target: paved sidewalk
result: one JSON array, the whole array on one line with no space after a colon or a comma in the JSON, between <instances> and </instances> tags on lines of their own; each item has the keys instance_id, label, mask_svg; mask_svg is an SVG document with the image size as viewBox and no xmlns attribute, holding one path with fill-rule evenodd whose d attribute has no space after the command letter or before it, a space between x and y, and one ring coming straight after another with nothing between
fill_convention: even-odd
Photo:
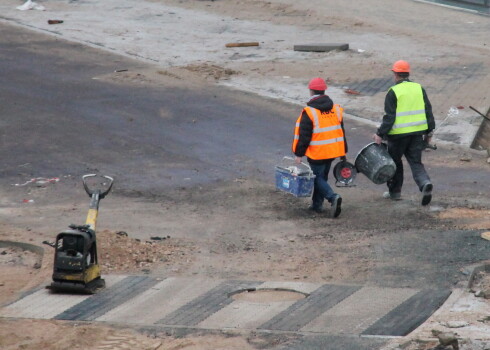
<instances>
[{"instance_id":1,"label":"paved sidewalk","mask_svg":"<svg viewBox=\"0 0 490 350\"><path fill-rule=\"evenodd\" d=\"M198 278L157 278L146 276L106 275L107 288L94 295L55 294L44 288L32 290L19 299L0 310L0 317L106 322L127 325L226 330L253 330L275 332L296 332L308 334L375 336L405 336L425 321L450 295L451 291L444 289L421 290L406 288L386 288L292 282L272 282L225 280L213 280ZM254 293L266 293L264 297L253 298ZM284 291L289 297L281 296Z\"/></svg>"}]
</instances>

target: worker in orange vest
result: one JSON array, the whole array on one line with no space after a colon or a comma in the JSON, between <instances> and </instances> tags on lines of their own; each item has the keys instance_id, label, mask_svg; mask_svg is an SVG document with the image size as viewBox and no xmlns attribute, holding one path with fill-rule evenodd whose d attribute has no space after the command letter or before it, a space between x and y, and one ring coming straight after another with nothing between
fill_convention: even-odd
<instances>
[{"instance_id":1,"label":"worker in orange vest","mask_svg":"<svg viewBox=\"0 0 490 350\"><path fill-rule=\"evenodd\" d=\"M324 212L323 205L325 198L331 205L328 216L335 218L339 216L341 212L342 197L334 191L328 183L328 176L332 162L340 156L344 161L347 150L347 145L343 123L343 108L333 102L325 93L327 86L325 80L321 78L314 78L309 82L310 100L302 111L296 123L292 148L293 152L296 156L296 163L300 164L305 155L312 170L315 175L312 203L309 209L318 213Z\"/></svg>"}]
</instances>

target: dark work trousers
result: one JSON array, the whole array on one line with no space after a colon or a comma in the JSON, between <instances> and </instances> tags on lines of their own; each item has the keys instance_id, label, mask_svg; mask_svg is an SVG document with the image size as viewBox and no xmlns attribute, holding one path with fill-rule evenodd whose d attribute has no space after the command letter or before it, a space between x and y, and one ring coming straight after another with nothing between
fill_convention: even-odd
<instances>
[{"instance_id":1,"label":"dark work trousers","mask_svg":"<svg viewBox=\"0 0 490 350\"><path fill-rule=\"evenodd\" d=\"M410 167L414 179L421 192L423 185L431 181L422 162L422 153L424 145L423 135L407 135L407 136L394 139L388 140L388 151L396 165L396 171L393 178L387 182L388 188L390 193L401 193L401 191L404 179L402 157L404 155Z\"/></svg>"},{"instance_id":2,"label":"dark work trousers","mask_svg":"<svg viewBox=\"0 0 490 350\"><path fill-rule=\"evenodd\" d=\"M309 163L311 168L313 172L316 176L314 182L314 187L312 199L312 204L313 208L318 209L322 208L323 203L325 198L331 203L336 194L328 183L328 176L332 162L335 160L333 159L322 160L321 163Z\"/></svg>"}]
</instances>

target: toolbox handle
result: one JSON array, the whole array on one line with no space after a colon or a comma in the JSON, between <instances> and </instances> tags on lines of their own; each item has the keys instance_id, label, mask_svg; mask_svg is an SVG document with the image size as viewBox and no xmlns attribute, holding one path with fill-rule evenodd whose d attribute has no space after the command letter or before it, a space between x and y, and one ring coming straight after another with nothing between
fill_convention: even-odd
<instances>
[{"instance_id":1,"label":"toolbox handle","mask_svg":"<svg viewBox=\"0 0 490 350\"><path fill-rule=\"evenodd\" d=\"M94 194L98 193L100 199L104 198L110 191L113 185L114 180L112 177L104 175L100 176L102 177L108 180L109 180L109 184L106 190L102 192L99 190L93 190L89 188L86 182L87 177L88 178L95 177L98 175L96 174L88 174L82 176L83 185L85 190L90 197Z\"/></svg>"},{"instance_id":2,"label":"toolbox handle","mask_svg":"<svg viewBox=\"0 0 490 350\"><path fill-rule=\"evenodd\" d=\"M283 159L283 163L286 160L291 162L295 165L301 165L306 168L306 169L309 173L313 173L312 169L311 169L310 165L304 162L302 162L299 164L296 163L294 158L289 156L284 156ZM283 168L286 169L288 168Z\"/></svg>"}]
</instances>

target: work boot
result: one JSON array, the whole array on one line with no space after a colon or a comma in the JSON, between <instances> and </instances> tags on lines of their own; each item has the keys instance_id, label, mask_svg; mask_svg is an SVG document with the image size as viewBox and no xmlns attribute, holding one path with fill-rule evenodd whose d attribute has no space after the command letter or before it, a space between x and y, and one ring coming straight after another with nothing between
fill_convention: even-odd
<instances>
[{"instance_id":1,"label":"work boot","mask_svg":"<svg viewBox=\"0 0 490 350\"><path fill-rule=\"evenodd\" d=\"M335 218L339 216L341 212L341 208L342 198L340 195L336 195L332 201L331 203L330 216L330 217Z\"/></svg>"},{"instance_id":2,"label":"work boot","mask_svg":"<svg viewBox=\"0 0 490 350\"><path fill-rule=\"evenodd\" d=\"M432 197L432 193L433 185L430 183L426 183L422 188L422 199L421 203L423 207L424 206L428 205L431 201Z\"/></svg>"},{"instance_id":3,"label":"work boot","mask_svg":"<svg viewBox=\"0 0 490 350\"><path fill-rule=\"evenodd\" d=\"M307 210L312 211L316 213L323 213L324 211L325 210L321 207L317 207L312 205L307 208L309 209Z\"/></svg>"},{"instance_id":4,"label":"work boot","mask_svg":"<svg viewBox=\"0 0 490 350\"><path fill-rule=\"evenodd\" d=\"M394 193L388 192L384 192L383 194L383 198L394 200L401 200L401 194L400 192Z\"/></svg>"}]
</instances>

